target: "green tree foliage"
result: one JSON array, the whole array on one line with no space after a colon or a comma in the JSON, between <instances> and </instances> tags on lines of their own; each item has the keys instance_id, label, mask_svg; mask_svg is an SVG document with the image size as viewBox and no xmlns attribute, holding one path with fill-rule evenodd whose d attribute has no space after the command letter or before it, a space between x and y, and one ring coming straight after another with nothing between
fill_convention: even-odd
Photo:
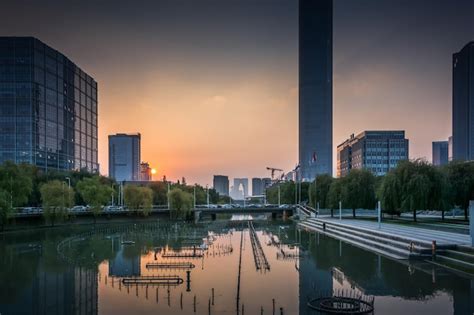
<instances>
[{"instance_id":1,"label":"green tree foliage","mask_svg":"<svg viewBox=\"0 0 474 315\"><path fill-rule=\"evenodd\" d=\"M50 221L53 227L56 221L67 217L67 209L73 205L74 195L74 190L68 187L68 184L65 183L58 180L53 180L43 184L40 188L41 196L43 204L43 212L46 218L46 219Z\"/></svg>"},{"instance_id":2,"label":"green tree foliage","mask_svg":"<svg viewBox=\"0 0 474 315\"><path fill-rule=\"evenodd\" d=\"M312 207L317 208L318 202L320 208L325 209L330 208L329 203L329 192L331 185L334 181L333 177L327 174L317 176L315 180L310 184L309 193L309 197L310 203Z\"/></svg>"},{"instance_id":3,"label":"green tree foliage","mask_svg":"<svg viewBox=\"0 0 474 315\"><path fill-rule=\"evenodd\" d=\"M94 222L102 210L102 207L107 204L110 199L111 201L111 196L114 191L108 184L103 182L100 176L96 175L96 176L84 178L77 183L76 187L78 192L81 196L85 203L91 207L91 210L94 216Z\"/></svg>"},{"instance_id":4,"label":"green tree foliage","mask_svg":"<svg viewBox=\"0 0 474 315\"><path fill-rule=\"evenodd\" d=\"M188 217L193 205L193 197L190 193L186 192L179 188L174 188L176 189L171 190L169 194L171 211L172 218L186 218Z\"/></svg>"},{"instance_id":5,"label":"green tree foliage","mask_svg":"<svg viewBox=\"0 0 474 315\"><path fill-rule=\"evenodd\" d=\"M141 212L144 216L148 216L152 208L153 202L153 192L151 188L147 187L142 187L134 185L127 185L124 189L124 201L126 205L129 209L137 212Z\"/></svg>"},{"instance_id":6,"label":"green tree foliage","mask_svg":"<svg viewBox=\"0 0 474 315\"><path fill-rule=\"evenodd\" d=\"M168 183L163 181L158 181L160 182L155 182L151 183L148 187L153 191L153 204L158 205L167 205L168 200L167 199L168 187Z\"/></svg>"},{"instance_id":7,"label":"green tree foliage","mask_svg":"<svg viewBox=\"0 0 474 315\"><path fill-rule=\"evenodd\" d=\"M348 175L342 178L341 197L344 206L352 209L354 219L356 216L355 210L358 208L371 209L375 208L375 177L369 170L364 170L352 169Z\"/></svg>"},{"instance_id":8,"label":"green tree foliage","mask_svg":"<svg viewBox=\"0 0 474 315\"><path fill-rule=\"evenodd\" d=\"M464 210L465 219L468 220L468 213L469 201L474 199L474 161L463 162L457 161L453 161L442 170L446 176L446 180L449 186L449 192L447 198L449 200L449 204L454 207L459 207Z\"/></svg>"},{"instance_id":9,"label":"green tree foliage","mask_svg":"<svg viewBox=\"0 0 474 315\"><path fill-rule=\"evenodd\" d=\"M339 208L339 202L342 201L342 185L343 183L341 178L337 178L332 180L328 194L328 206L331 210L331 214L333 214L333 210Z\"/></svg>"},{"instance_id":10,"label":"green tree foliage","mask_svg":"<svg viewBox=\"0 0 474 315\"><path fill-rule=\"evenodd\" d=\"M17 165L11 162L5 162L0 168L0 224L3 230L15 208L26 204L28 200L28 196L31 194L32 188L32 181L27 171L26 165Z\"/></svg>"},{"instance_id":11,"label":"green tree foliage","mask_svg":"<svg viewBox=\"0 0 474 315\"><path fill-rule=\"evenodd\" d=\"M385 175L377 192L377 196L381 202L381 206L383 211L389 214L400 214L401 200L401 189L399 181L394 171L392 171Z\"/></svg>"},{"instance_id":12,"label":"green tree foliage","mask_svg":"<svg viewBox=\"0 0 474 315\"><path fill-rule=\"evenodd\" d=\"M448 180L445 174L438 168L431 165L423 160L419 159L417 160L400 162L397 168L388 173L383 180L379 192L379 196L387 212L398 213L404 211L412 211L414 221L416 221L416 210L441 210L444 218L444 211L449 205L447 198L449 190Z\"/></svg>"}]
</instances>

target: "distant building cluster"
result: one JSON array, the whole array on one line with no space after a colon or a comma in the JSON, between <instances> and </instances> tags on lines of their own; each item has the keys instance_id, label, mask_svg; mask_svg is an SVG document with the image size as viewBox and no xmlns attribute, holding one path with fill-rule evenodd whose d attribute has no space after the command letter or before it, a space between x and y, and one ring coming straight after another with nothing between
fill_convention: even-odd
<instances>
[{"instance_id":1,"label":"distant building cluster","mask_svg":"<svg viewBox=\"0 0 474 315\"><path fill-rule=\"evenodd\" d=\"M353 135L337 147L337 155L338 159L337 172L338 177L346 176L353 169L366 169L371 171L374 175L381 176L386 174L387 172L396 167L400 160L407 160L409 155L409 140L405 138L405 131L365 131L355 136Z\"/></svg>"}]
</instances>

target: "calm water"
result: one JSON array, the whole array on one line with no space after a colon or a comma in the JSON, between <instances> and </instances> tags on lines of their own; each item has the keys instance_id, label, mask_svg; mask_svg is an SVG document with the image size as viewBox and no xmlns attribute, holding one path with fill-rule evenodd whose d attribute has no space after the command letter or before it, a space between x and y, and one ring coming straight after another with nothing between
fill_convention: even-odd
<instances>
[{"instance_id":1,"label":"calm water","mask_svg":"<svg viewBox=\"0 0 474 315\"><path fill-rule=\"evenodd\" d=\"M95 229L74 227L66 230L49 230L6 234L0 242L0 311L2 315L21 314L209 314L209 307L212 314L237 314L237 308L247 314L268 314L272 314L274 300L277 315L283 309L284 314L315 314L307 308L307 299L321 293L341 289L364 293L375 297L375 314L472 314L474 310L474 282L422 263L411 265L390 260L330 238L297 230L292 222L262 221L254 222L255 234L251 233L247 222L215 221L196 225L157 223L99 226ZM122 280L131 282L127 286Z\"/></svg>"}]
</instances>

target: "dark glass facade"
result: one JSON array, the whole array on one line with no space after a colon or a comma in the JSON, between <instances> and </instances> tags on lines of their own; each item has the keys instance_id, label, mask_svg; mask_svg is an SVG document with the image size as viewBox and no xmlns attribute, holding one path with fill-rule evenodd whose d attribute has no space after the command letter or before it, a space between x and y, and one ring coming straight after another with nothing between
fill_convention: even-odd
<instances>
[{"instance_id":1,"label":"dark glass facade","mask_svg":"<svg viewBox=\"0 0 474 315\"><path fill-rule=\"evenodd\" d=\"M453 112L452 121L452 128L453 132L452 139L453 149L452 156L453 160L474 160L474 41L464 46L462 50L453 55L453 79L452 108Z\"/></svg>"},{"instance_id":2,"label":"dark glass facade","mask_svg":"<svg viewBox=\"0 0 474 315\"><path fill-rule=\"evenodd\" d=\"M449 158L448 160L449 152L449 145L448 141L435 141L433 142L432 143L432 164L436 166L440 166L448 164Z\"/></svg>"},{"instance_id":3,"label":"dark glass facade","mask_svg":"<svg viewBox=\"0 0 474 315\"><path fill-rule=\"evenodd\" d=\"M214 175L213 180L213 188L222 196L229 196L229 181L228 176L222 175Z\"/></svg>"},{"instance_id":4,"label":"dark glass facade","mask_svg":"<svg viewBox=\"0 0 474 315\"><path fill-rule=\"evenodd\" d=\"M409 140L405 138L405 131L365 131L356 136L353 135L337 147L338 160L337 169L337 176L342 177L347 175L351 169L366 169L371 171L374 175L379 176L385 175L389 171L397 166L400 161L409 159Z\"/></svg>"},{"instance_id":5,"label":"dark glass facade","mask_svg":"<svg viewBox=\"0 0 474 315\"><path fill-rule=\"evenodd\" d=\"M62 54L33 37L0 37L0 163L10 160L19 163L23 162L33 164L44 170L71 170L86 169L93 172L98 172L98 151L97 82Z\"/></svg>"},{"instance_id":6,"label":"dark glass facade","mask_svg":"<svg viewBox=\"0 0 474 315\"><path fill-rule=\"evenodd\" d=\"M141 136L139 133L135 134L127 134L121 133L114 135L109 135L109 177L113 178L118 181L139 181L141 178Z\"/></svg>"},{"instance_id":7,"label":"dark glass facade","mask_svg":"<svg viewBox=\"0 0 474 315\"><path fill-rule=\"evenodd\" d=\"M299 155L300 175L298 179L309 181L314 179L319 174L332 174L332 148L333 127L332 118L333 114L332 105L332 64L333 0L299 0Z\"/></svg>"}]
</instances>

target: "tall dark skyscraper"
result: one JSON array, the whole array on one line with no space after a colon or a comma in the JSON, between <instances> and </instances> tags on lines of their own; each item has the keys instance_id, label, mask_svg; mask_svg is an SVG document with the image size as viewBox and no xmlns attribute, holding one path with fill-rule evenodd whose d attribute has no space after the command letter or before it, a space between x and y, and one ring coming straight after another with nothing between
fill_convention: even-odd
<instances>
[{"instance_id":1,"label":"tall dark skyscraper","mask_svg":"<svg viewBox=\"0 0 474 315\"><path fill-rule=\"evenodd\" d=\"M452 107L453 111L452 115L452 128L453 132L452 137L453 149L452 156L453 160L474 160L474 40L464 46L459 52L453 55L453 80Z\"/></svg>"},{"instance_id":2,"label":"tall dark skyscraper","mask_svg":"<svg viewBox=\"0 0 474 315\"><path fill-rule=\"evenodd\" d=\"M432 143L432 164L436 166L440 166L448 164L449 158L449 142L447 141L435 141L433 142Z\"/></svg>"},{"instance_id":3,"label":"tall dark skyscraper","mask_svg":"<svg viewBox=\"0 0 474 315\"><path fill-rule=\"evenodd\" d=\"M332 142L333 130L332 118L333 114L332 105L332 70L333 0L299 0L299 159L301 179L306 180L313 180L317 174L332 174Z\"/></svg>"},{"instance_id":4,"label":"tall dark skyscraper","mask_svg":"<svg viewBox=\"0 0 474 315\"><path fill-rule=\"evenodd\" d=\"M33 164L44 170L71 170L85 169L95 172L99 170L98 161L98 123L97 82L61 53L33 37L0 37L0 164L8 160L18 163L26 163Z\"/></svg>"}]
</instances>

